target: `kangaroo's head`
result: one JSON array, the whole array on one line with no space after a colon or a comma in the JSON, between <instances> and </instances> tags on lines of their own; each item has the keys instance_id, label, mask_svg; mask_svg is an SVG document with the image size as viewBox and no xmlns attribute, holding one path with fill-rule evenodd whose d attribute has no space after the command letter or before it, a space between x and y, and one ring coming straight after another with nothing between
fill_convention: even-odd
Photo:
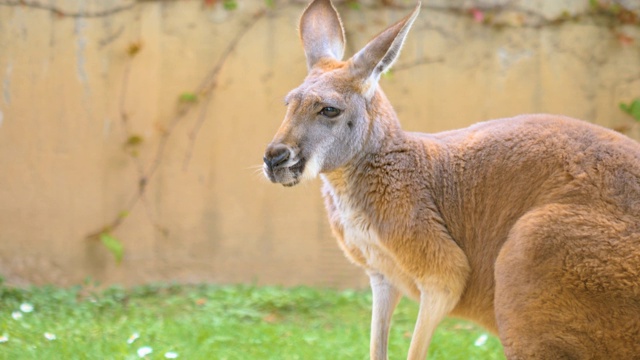
<instances>
[{"instance_id":1,"label":"kangaroo's head","mask_svg":"<svg viewBox=\"0 0 640 360\"><path fill-rule=\"evenodd\" d=\"M392 111L379 91L378 86L379 76L390 67L398 56L409 29L419 12L420 5L409 15L379 34L349 60L342 61L345 45L344 31L339 15L329 0L314 0L305 10L300 21L300 33L307 61L308 75L302 84L286 96L287 113L281 126L266 150L264 157L264 173L271 181L291 187L304 179L313 179L320 173L333 171L347 164L370 145L373 122L383 111Z\"/></svg>"}]
</instances>

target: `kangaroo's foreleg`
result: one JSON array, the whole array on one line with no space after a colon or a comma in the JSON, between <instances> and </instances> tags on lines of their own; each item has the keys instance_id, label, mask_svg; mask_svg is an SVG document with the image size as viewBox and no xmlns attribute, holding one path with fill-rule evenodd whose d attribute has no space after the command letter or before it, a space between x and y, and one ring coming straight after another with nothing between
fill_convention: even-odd
<instances>
[{"instance_id":1,"label":"kangaroo's foreleg","mask_svg":"<svg viewBox=\"0 0 640 360\"><path fill-rule=\"evenodd\" d=\"M424 360L427 354L429 345L436 328L441 321L452 309L457 301L450 292L442 289L426 287L420 289L420 305L418 317L415 326L409 351L408 360Z\"/></svg>"},{"instance_id":2,"label":"kangaroo's foreleg","mask_svg":"<svg viewBox=\"0 0 640 360\"><path fill-rule=\"evenodd\" d=\"M392 315L401 297L401 292L382 275L378 273L371 273L370 280L373 298L371 328L370 351L370 358L373 360L387 360L388 339Z\"/></svg>"}]
</instances>

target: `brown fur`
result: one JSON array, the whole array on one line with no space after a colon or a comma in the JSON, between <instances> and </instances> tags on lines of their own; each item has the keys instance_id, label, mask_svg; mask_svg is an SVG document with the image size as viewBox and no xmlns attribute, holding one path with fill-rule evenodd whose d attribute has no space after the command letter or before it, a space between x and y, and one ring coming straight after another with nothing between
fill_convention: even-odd
<instances>
[{"instance_id":1,"label":"brown fur","mask_svg":"<svg viewBox=\"0 0 640 360\"><path fill-rule=\"evenodd\" d=\"M289 185L320 174L331 228L345 254L371 276L374 301L372 323L371 358L385 359L390 316L401 292L419 301L421 308L408 358L423 359L434 327L447 314L472 319L500 336L508 359L640 359L640 144L617 133L582 121L554 115L526 115L477 124L469 128L430 135L403 132L392 107L377 84L378 75L394 61L417 11L388 29L347 62L326 56L322 41L331 42L331 50L342 46L338 30L326 31L335 37L312 44L304 43L311 72L303 84L287 97L289 111L265 156L265 173L273 181ZM334 27L341 22L328 0L315 0L302 17L301 26L309 38L326 23ZM330 119L320 114L328 106L342 109L340 116ZM274 159L287 150L286 161L276 165Z\"/></svg>"}]
</instances>

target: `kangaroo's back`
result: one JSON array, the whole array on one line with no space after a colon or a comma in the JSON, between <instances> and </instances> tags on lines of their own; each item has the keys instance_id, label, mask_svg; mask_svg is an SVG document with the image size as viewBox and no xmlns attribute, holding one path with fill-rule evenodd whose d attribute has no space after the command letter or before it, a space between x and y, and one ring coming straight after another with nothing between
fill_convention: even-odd
<instances>
[{"instance_id":1,"label":"kangaroo's back","mask_svg":"<svg viewBox=\"0 0 640 360\"><path fill-rule=\"evenodd\" d=\"M483 219L492 214L512 214L517 216L534 207L549 203L586 203L605 207L600 210L606 212L613 211L636 220L640 218L640 147L637 142L611 130L579 120L555 115L537 114L490 121L477 124L465 129L435 134L431 138L442 143L447 150L445 166L454 167L456 171L445 170L441 181L449 184L446 188L453 190L444 195L460 198L458 202L448 198L442 204L443 208L454 206L453 217L464 218L465 224L483 225ZM462 233L455 233L461 237L466 238Z\"/></svg>"},{"instance_id":2,"label":"kangaroo's back","mask_svg":"<svg viewBox=\"0 0 640 360\"><path fill-rule=\"evenodd\" d=\"M593 225L617 236L630 236L629 241L615 241L615 250L628 255L625 264L621 263L622 271L611 276L620 278L627 277L630 292L639 293L638 272L629 272L623 268L640 269L640 150L637 142L610 130L578 120L558 116L541 114L489 121L465 129L424 136L425 141L439 141L448 149L441 158L442 168L435 197L451 235L466 252L472 271L464 294L453 312L461 316L470 317L492 329L496 328L494 310L494 276L495 261L516 224L526 215L539 213L554 217L559 208L574 207L577 217L586 216ZM614 256L611 249L602 248L599 243L610 241L589 236L574 246L597 257ZM562 228L563 234L580 233L592 225L576 225Z\"/></svg>"}]
</instances>

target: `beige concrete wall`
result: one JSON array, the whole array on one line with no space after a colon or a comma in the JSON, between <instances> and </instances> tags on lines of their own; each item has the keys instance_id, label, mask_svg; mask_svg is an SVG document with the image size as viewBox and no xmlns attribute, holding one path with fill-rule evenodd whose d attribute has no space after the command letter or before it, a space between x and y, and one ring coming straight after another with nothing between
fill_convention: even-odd
<instances>
[{"instance_id":1,"label":"beige concrete wall","mask_svg":"<svg viewBox=\"0 0 640 360\"><path fill-rule=\"evenodd\" d=\"M41 0L50 10L0 2L0 274L13 284L75 284L88 277L107 283L137 284L154 281L205 282L250 282L292 285L365 286L366 278L342 257L329 231L317 182L287 189L266 182L259 171L262 153L284 115L283 96L305 77L304 57L296 34L297 20L304 4L277 2L275 9L264 12L264 1L238 1L238 9L231 11L199 1ZM395 71L381 81L407 130L432 132L461 127L486 119L532 112L562 113L611 127L624 127L632 137L639 138L640 126L618 109L618 103L640 96L640 27L632 24L610 28L610 20L590 14L587 0L510 1L506 8L498 6L505 1L424 1L424 8ZM386 24L400 18L406 10L379 6L372 0L357 9L341 5L349 42L348 53L353 53ZM125 246L124 260L118 265L100 242L87 236L113 224L112 232ZM180 94L196 91L201 83L210 90L194 103L179 103ZM495 26L477 23L467 10L475 4ZM585 14L575 21L556 21L568 14ZM142 141L136 145L125 145L134 137Z\"/></svg>"}]
</instances>

